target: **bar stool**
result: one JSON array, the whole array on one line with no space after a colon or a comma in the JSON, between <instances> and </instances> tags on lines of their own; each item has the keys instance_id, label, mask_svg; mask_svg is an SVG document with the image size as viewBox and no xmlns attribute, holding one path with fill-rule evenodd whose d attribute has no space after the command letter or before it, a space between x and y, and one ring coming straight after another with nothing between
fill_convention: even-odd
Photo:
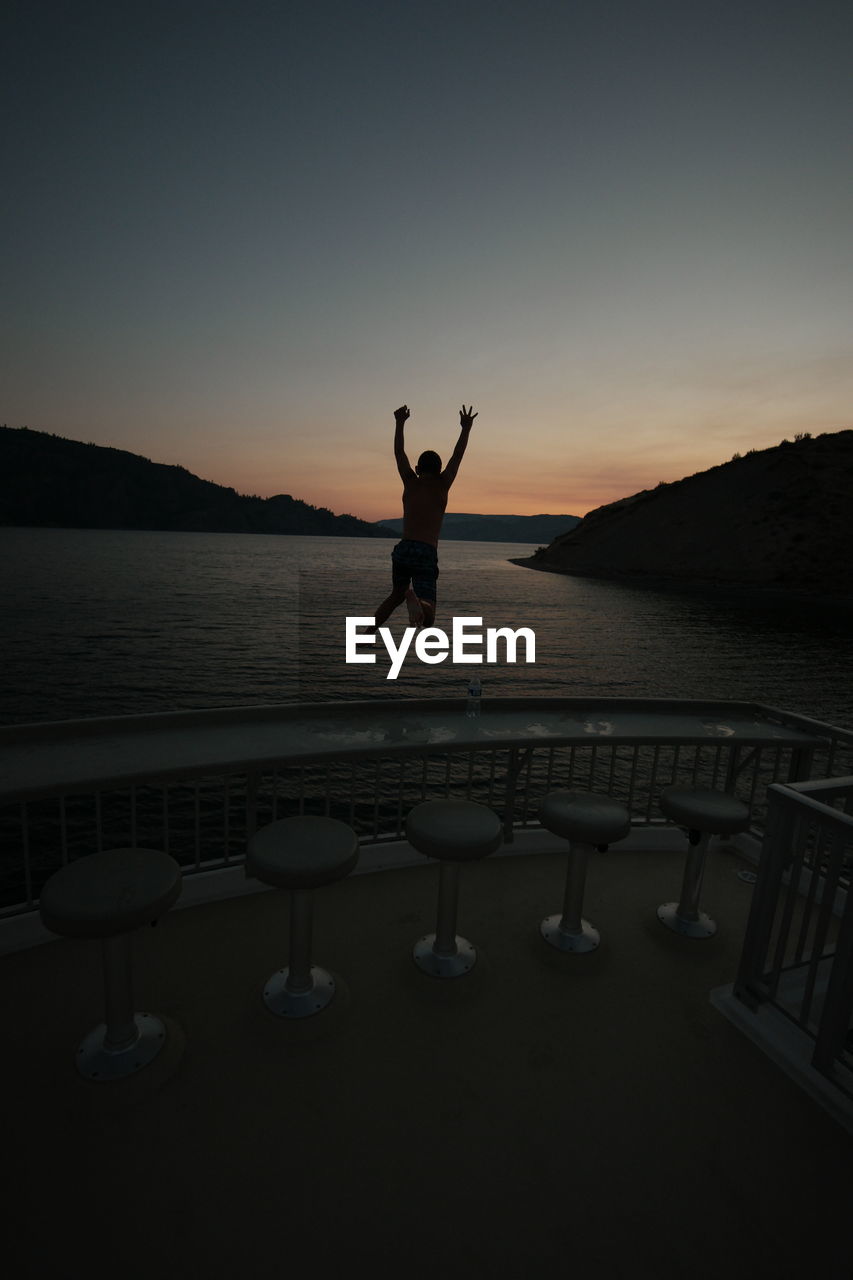
<instances>
[{"instance_id":1,"label":"bar stool","mask_svg":"<svg viewBox=\"0 0 853 1280\"><path fill-rule=\"evenodd\" d=\"M567 873L562 914L549 915L541 922L540 931L544 939L554 948L568 952L587 952L597 949L601 935L595 927L582 917L583 900L588 859L594 847L603 852L609 844L625 838L630 833L630 815L622 805L608 797L590 793L558 790L546 795L540 804L539 813L540 822L547 830L569 841Z\"/></svg>"},{"instance_id":2,"label":"bar stool","mask_svg":"<svg viewBox=\"0 0 853 1280\"><path fill-rule=\"evenodd\" d=\"M502 840L502 828L498 816L484 805L466 800L445 799L423 802L411 810L406 821L406 835L411 845L422 855L440 860L440 873L436 931L420 938L413 950L413 957L418 967L431 976L442 978L459 977L470 971L477 959L476 949L467 939L456 934L460 863L484 858L498 849Z\"/></svg>"},{"instance_id":3,"label":"bar stool","mask_svg":"<svg viewBox=\"0 0 853 1280\"><path fill-rule=\"evenodd\" d=\"M665 789L660 795L660 808L664 815L687 829L689 843L679 903L663 903L657 910L658 919L672 931L690 938L706 938L715 934L717 925L707 914L699 910L699 901L710 835L732 835L747 829L749 822L749 808L730 794L709 789L675 785Z\"/></svg>"},{"instance_id":4,"label":"bar stool","mask_svg":"<svg viewBox=\"0 0 853 1280\"><path fill-rule=\"evenodd\" d=\"M132 931L155 920L171 907L181 893L181 874L177 862L163 851L140 848L126 848L93 853L73 861L51 876L44 886L39 903L42 923L54 933L70 937L102 939L105 1002L105 1021L89 1033L78 1046L76 1061L79 1072L93 1081L116 1080L138 1072L155 1058L166 1041L166 1026L161 1019L149 1013L134 1011L131 937Z\"/></svg>"},{"instance_id":5,"label":"bar stool","mask_svg":"<svg viewBox=\"0 0 853 1280\"><path fill-rule=\"evenodd\" d=\"M268 979L263 992L264 1005L276 1016L287 1018L304 1018L315 1014L330 1004L335 994L335 980L328 971L312 964L313 890L344 878L355 868L360 854L356 834L347 824L332 818L302 815L278 820L261 829L250 839L245 867L246 875L290 892L289 967L280 969Z\"/></svg>"}]
</instances>

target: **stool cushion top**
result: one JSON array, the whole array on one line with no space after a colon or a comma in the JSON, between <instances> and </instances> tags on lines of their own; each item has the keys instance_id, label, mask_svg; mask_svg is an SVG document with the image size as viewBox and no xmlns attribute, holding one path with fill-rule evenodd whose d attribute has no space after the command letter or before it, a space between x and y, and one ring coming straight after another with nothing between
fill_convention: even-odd
<instances>
[{"instance_id":1,"label":"stool cushion top","mask_svg":"<svg viewBox=\"0 0 853 1280\"><path fill-rule=\"evenodd\" d=\"M328 817L303 815L290 817L274 822L259 830L249 841L246 869L246 875L280 888L310 890L346 877L357 865L359 849L356 833L344 822Z\"/></svg>"},{"instance_id":2,"label":"stool cushion top","mask_svg":"<svg viewBox=\"0 0 853 1280\"><path fill-rule=\"evenodd\" d=\"M713 834L734 834L747 828L749 821L749 809L745 804L730 794L709 789L683 786L672 786L661 792L660 807L665 816L690 829Z\"/></svg>"},{"instance_id":3,"label":"stool cushion top","mask_svg":"<svg viewBox=\"0 0 853 1280\"><path fill-rule=\"evenodd\" d=\"M125 848L103 851L84 856L68 864L50 877L43 888L40 900L41 920L48 929L60 935L95 938L113 936L152 922L175 902L181 891L181 875L178 863L163 851L140 848Z\"/></svg>"},{"instance_id":4,"label":"stool cushion top","mask_svg":"<svg viewBox=\"0 0 853 1280\"><path fill-rule=\"evenodd\" d=\"M590 793L565 790L557 790L547 794L539 804L539 821L551 832L564 838L594 844L608 844L622 839L630 833L630 815L622 805L609 797Z\"/></svg>"},{"instance_id":5,"label":"stool cushion top","mask_svg":"<svg viewBox=\"0 0 853 1280\"><path fill-rule=\"evenodd\" d=\"M422 802L411 810L406 821L406 834L411 845L425 856L448 861L464 861L484 858L498 849L502 840L502 826L499 818L490 808L472 801L447 799Z\"/></svg>"}]
</instances>

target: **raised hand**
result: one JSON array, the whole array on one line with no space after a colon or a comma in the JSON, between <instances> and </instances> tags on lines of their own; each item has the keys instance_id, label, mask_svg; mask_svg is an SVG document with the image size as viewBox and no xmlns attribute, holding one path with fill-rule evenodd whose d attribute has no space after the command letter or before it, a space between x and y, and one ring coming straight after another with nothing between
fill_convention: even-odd
<instances>
[{"instance_id":1,"label":"raised hand","mask_svg":"<svg viewBox=\"0 0 853 1280\"><path fill-rule=\"evenodd\" d=\"M463 429L470 429L474 419L479 414L475 413L472 413L473 405L466 409L463 402L463 405L460 411L460 423Z\"/></svg>"},{"instance_id":2,"label":"raised hand","mask_svg":"<svg viewBox=\"0 0 853 1280\"><path fill-rule=\"evenodd\" d=\"M394 412L395 421L399 427L410 417L410 414L407 406L403 405Z\"/></svg>"}]
</instances>

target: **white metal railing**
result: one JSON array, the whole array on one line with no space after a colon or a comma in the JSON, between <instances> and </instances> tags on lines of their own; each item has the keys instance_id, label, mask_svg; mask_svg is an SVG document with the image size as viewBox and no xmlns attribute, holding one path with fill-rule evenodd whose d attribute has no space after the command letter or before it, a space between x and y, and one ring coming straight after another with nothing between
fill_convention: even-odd
<instances>
[{"instance_id":1,"label":"white metal railing","mask_svg":"<svg viewBox=\"0 0 853 1280\"><path fill-rule=\"evenodd\" d=\"M853 864L853 776L771 786L768 795L768 815L757 882L755 886L734 995L755 1013L763 1003L772 1005L814 1042L812 1065L853 1098L853 894L850 890L850 875Z\"/></svg>"},{"instance_id":2,"label":"white metal railing","mask_svg":"<svg viewBox=\"0 0 853 1280\"><path fill-rule=\"evenodd\" d=\"M296 747L280 760L211 761L190 773L179 763L126 783L106 779L63 790L52 756L53 777L41 795L37 779L30 779L22 798L0 798L0 913L7 915L34 910L45 879L69 859L96 849L135 845L164 849L178 860L186 874L242 863L248 837L260 825L291 813L326 813L351 823L363 844L400 840L409 808L423 799L453 794L481 801L501 814L507 842L516 830L535 825L539 798L555 787L587 789L613 795L628 807L634 826L663 824L657 805L660 790L675 781L732 790L751 806L753 834L762 836L768 789L777 783L810 776L817 778L844 759L853 773L853 733L773 709L749 704L713 704L717 713L731 708L790 730L785 740L752 742L733 736L698 742L690 717L712 704L653 703L639 700L589 702L567 699L553 702L563 709L576 701L588 712L614 715L614 707L646 716L664 707L674 726L653 741L637 741L638 733L551 745L543 728L543 740L527 738L517 744L466 743L397 747L383 743L373 750L324 749L323 759L299 759ZM163 720L170 735L192 734L198 760L203 762L205 734L211 733L207 713L173 714ZM149 760L152 718L141 717L108 723L122 726L130 755L138 732L140 757ZM23 736L56 745L72 739L70 725L25 727ZM299 715L316 718L342 704L282 709L287 731L298 740ZM237 739L245 726L236 712L223 717ZM81 722L81 742L96 739L95 722ZM392 711L404 717L415 704L400 703ZM529 700L538 720L547 703ZM0 730L7 747L14 742L14 730ZM256 720L272 709L250 709Z\"/></svg>"}]
</instances>

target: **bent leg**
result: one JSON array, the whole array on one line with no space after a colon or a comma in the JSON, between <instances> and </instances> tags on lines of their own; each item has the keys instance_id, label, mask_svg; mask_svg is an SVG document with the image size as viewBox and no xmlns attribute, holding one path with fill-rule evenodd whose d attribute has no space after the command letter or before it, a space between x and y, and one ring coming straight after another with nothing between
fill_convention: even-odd
<instances>
[{"instance_id":1,"label":"bent leg","mask_svg":"<svg viewBox=\"0 0 853 1280\"><path fill-rule=\"evenodd\" d=\"M377 608L374 620L375 627L381 626L391 615L394 611L406 599L406 588L396 586L392 589L392 593Z\"/></svg>"}]
</instances>

